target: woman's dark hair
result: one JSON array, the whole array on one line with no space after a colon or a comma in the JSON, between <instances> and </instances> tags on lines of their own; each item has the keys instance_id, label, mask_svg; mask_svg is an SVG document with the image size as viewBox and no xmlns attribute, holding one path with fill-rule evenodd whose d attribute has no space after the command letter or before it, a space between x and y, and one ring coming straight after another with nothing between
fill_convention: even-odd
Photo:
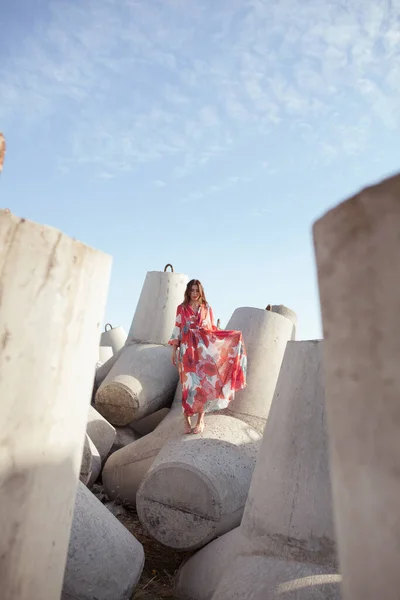
<instances>
[{"instance_id":1,"label":"woman's dark hair","mask_svg":"<svg viewBox=\"0 0 400 600\"><path fill-rule=\"evenodd\" d=\"M199 290L200 302L201 304L205 304L207 303L205 295L204 289L200 281L196 279L192 279L187 285L184 296L184 304L187 305L190 303L190 295L192 286L197 285Z\"/></svg>"}]
</instances>

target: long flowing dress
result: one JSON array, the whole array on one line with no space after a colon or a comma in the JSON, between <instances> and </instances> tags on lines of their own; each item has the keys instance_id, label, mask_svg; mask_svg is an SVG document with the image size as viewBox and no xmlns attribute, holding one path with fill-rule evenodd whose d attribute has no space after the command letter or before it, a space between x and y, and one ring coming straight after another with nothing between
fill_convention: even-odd
<instances>
[{"instance_id":1,"label":"long flowing dress","mask_svg":"<svg viewBox=\"0 0 400 600\"><path fill-rule=\"evenodd\" d=\"M168 344L179 346L179 362L178 366L182 388L182 404L184 413L189 416L204 412L210 412L226 408L234 397L236 391L243 389L246 385L247 356L241 331L221 331L215 326L212 308L207 304L202 304L196 313L190 305L180 304L177 309L175 326Z\"/></svg>"}]
</instances>

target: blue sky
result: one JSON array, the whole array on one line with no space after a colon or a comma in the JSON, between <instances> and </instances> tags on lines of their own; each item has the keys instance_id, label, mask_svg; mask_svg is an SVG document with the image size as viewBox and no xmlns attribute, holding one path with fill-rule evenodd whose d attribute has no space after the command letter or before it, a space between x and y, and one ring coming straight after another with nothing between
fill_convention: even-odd
<instances>
[{"instance_id":1,"label":"blue sky","mask_svg":"<svg viewBox=\"0 0 400 600\"><path fill-rule=\"evenodd\" d=\"M400 153L400 0L369 2L362 0L142 0L17 0L2 7L0 49L0 129L7 138L7 154L0 182L0 205L25 218L51 225L115 257L105 320L129 328L146 272L172 263L176 271L201 279L217 317L225 324L236 307L284 303L298 313L300 339L321 337L320 314L310 225L326 210L364 186L398 170Z\"/></svg>"}]
</instances>

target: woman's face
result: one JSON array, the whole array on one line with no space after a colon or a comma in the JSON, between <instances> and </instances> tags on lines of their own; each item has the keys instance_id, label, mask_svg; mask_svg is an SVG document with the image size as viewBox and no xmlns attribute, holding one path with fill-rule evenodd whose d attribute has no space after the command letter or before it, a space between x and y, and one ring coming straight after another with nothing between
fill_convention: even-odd
<instances>
[{"instance_id":1,"label":"woman's face","mask_svg":"<svg viewBox=\"0 0 400 600\"><path fill-rule=\"evenodd\" d=\"M190 297L192 302L195 302L199 300L200 296L199 289L198 285L193 285L191 286Z\"/></svg>"}]
</instances>

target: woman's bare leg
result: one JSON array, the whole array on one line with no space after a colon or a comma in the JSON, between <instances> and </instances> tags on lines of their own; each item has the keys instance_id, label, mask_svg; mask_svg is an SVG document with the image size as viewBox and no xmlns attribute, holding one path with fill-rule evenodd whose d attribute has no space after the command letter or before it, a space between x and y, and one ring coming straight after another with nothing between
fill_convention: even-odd
<instances>
[{"instance_id":1,"label":"woman's bare leg","mask_svg":"<svg viewBox=\"0 0 400 600\"><path fill-rule=\"evenodd\" d=\"M198 413L197 423L196 424L193 430L193 433L196 434L202 433L204 430L205 423L204 418L204 412L202 413Z\"/></svg>"},{"instance_id":2,"label":"woman's bare leg","mask_svg":"<svg viewBox=\"0 0 400 600\"><path fill-rule=\"evenodd\" d=\"M184 434L190 434L192 430L192 428L190 420L190 416L184 414Z\"/></svg>"}]
</instances>

